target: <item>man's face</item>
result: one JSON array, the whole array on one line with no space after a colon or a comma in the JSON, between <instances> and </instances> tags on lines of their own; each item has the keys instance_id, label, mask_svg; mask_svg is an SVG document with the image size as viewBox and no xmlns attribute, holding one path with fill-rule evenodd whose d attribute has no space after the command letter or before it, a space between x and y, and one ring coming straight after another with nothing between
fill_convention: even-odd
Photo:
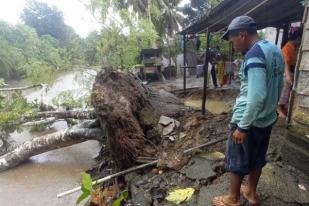
<instances>
[{"instance_id":1,"label":"man's face","mask_svg":"<svg viewBox=\"0 0 309 206\"><path fill-rule=\"evenodd\" d=\"M239 52L240 52L244 55L247 51L248 49L248 36L247 32L243 32L242 31L235 33L231 33L229 36L229 40L232 44L234 49Z\"/></svg>"}]
</instances>

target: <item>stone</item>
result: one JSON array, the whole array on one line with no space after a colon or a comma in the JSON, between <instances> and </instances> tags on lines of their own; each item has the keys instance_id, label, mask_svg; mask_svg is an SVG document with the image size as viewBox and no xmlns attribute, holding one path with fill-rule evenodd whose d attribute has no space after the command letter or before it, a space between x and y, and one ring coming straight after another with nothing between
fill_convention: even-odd
<instances>
[{"instance_id":1,"label":"stone","mask_svg":"<svg viewBox=\"0 0 309 206\"><path fill-rule=\"evenodd\" d=\"M173 94L163 89L160 89L158 92L159 95L163 98L164 98L165 102L168 103L179 104L183 104L183 101Z\"/></svg>"},{"instance_id":2,"label":"stone","mask_svg":"<svg viewBox=\"0 0 309 206\"><path fill-rule=\"evenodd\" d=\"M179 128L180 126L180 122L176 120L174 120L174 122L176 126L176 128Z\"/></svg>"},{"instance_id":3,"label":"stone","mask_svg":"<svg viewBox=\"0 0 309 206\"><path fill-rule=\"evenodd\" d=\"M169 139L170 141L174 142L175 140L174 136L170 136Z\"/></svg>"},{"instance_id":4,"label":"stone","mask_svg":"<svg viewBox=\"0 0 309 206\"><path fill-rule=\"evenodd\" d=\"M175 121L174 120L174 119L168 117L161 115L163 116L160 116L159 124L164 125L162 126L167 126Z\"/></svg>"},{"instance_id":5,"label":"stone","mask_svg":"<svg viewBox=\"0 0 309 206\"><path fill-rule=\"evenodd\" d=\"M175 125L175 123L173 122L167 126L163 128L162 135L165 136L170 134L174 131Z\"/></svg>"},{"instance_id":6,"label":"stone","mask_svg":"<svg viewBox=\"0 0 309 206\"><path fill-rule=\"evenodd\" d=\"M180 132L179 137L181 139L185 137L186 137L186 133L182 132Z\"/></svg>"},{"instance_id":7,"label":"stone","mask_svg":"<svg viewBox=\"0 0 309 206\"><path fill-rule=\"evenodd\" d=\"M181 173L185 174L187 177L194 180L199 179L208 179L213 177L217 175L216 174L212 169L212 161L196 156L190 160L188 164L181 169Z\"/></svg>"}]
</instances>

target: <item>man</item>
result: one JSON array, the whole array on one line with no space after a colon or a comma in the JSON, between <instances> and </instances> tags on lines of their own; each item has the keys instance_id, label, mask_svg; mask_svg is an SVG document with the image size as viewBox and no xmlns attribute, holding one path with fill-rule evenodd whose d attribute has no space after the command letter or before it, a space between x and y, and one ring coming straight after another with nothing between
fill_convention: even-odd
<instances>
[{"instance_id":1,"label":"man","mask_svg":"<svg viewBox=\"0 0 309 206\"><path fill-rule=\"evenodd\" d=\"M279 117L284 118L286 118L287 114L287 108L289 101L291 91L293 86L294 72L297 60L298 53L300 44L301 44L301 36L302 32L300 28L294 28L292 27L289 33L289 40L282 49L282 52L284 57L285 63L285 80L284 85L280 99L278 105L278 110Z\"/></svg>"},{"instance_id":2,"label":"man","mask_svg":"<svg viewBox=\"0 0 309 206\"><path fill-rule=\"evenodd\" d=\"M279 99L283 81L284 60L280 51L274 44L264 40L260 40L257 31L257 26L254 20L247 16L239 16L231 22L226 33L224 34L223 39L228 40L233 43L234 49L241 52L245 56L239 73L241 82L240 93L236 100L231 121L231 129L227 144L225 164L226 171L230 172L230 190L228 195L216 197L212 200L215 206L236 206L240 205L240 193L246 198L250 205L257 205L256 190L262 169L266 163L265 158L272 126L277 121L276 107ZM241 185L244 175L248 175L248 182L246 186Z\"/></svg>"}]
</instances>

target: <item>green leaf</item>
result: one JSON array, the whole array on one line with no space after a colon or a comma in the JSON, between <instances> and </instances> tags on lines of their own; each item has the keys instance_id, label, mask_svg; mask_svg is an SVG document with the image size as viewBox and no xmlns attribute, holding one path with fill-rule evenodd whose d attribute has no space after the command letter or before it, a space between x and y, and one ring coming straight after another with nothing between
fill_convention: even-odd
<instances>
[{"instance_id":1,"label":"green leaf","mask_svg":"<svg viewBox=\"0 0 309 206\"><path fill-rule=\"evenodd\" d=\"M93 188L92 187L92 181L91 176L87 173L83 173L82 176L82 182L81 189L83 193L81 194L77 200L76 204L78 205L78 204L89 196L90 196L91 193Z\"/></svg>"},{"instance_id":2,"label":"green leaf","mask_svg":"<svg viewBox=\"0 0 309 206\"><path fill-rule=\"evenodd\" d=\"M76 205L77 205L89 196L90 196L91 193L88 191L84 191L79 197L77 200Z\"/></svg>"},{"instance_id":3,"label":"green leaf","mask_svg":"<svg viewBox=\"0 0 309 206\"><path fill-rule=\"evenodd\" d=\"M124 191L123 191L119 197L117 197L119 198L113 201L113 206L121 206L121 203L128 198L128 191L126 190Z\"/></svg>"},{"instance_id":4,"label":"green leaf","mask_svg":"<svg viewBox=\"0 0 309 206\"><path fill-rule=\"evenodd\" d=\"M85 192L85 191L89 191L90 194L92 190L92 180L90 175L86 173L83 173L82 176L82 184L81 188L82 186L82 191Z\"/></svg>"}]
</instances>

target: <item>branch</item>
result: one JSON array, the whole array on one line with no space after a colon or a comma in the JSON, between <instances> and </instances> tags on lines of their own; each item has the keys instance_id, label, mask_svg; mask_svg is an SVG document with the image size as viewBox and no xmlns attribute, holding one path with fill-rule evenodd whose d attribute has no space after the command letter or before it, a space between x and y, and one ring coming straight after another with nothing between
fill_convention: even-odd
<instances>
[{"instance_id":1,"label":"branch","mask_svg":"<svg viewBox=\"0 0 309 206\"><path fill-rule=\"evenodd\" d=\"M17 91L30 89L34 88L39 87L43 88L44 86L44 84L38 84L34 85L22 87L12 88L0 88L0 92L2 91L6 92L9 91L7 92L12 91Z\"/></svg>"},{"instance_id":2,"label":"branch","mask_svg":"<svg viewBox=\"0 0 309 206\"><path fill-rule=\"evenodd\" d=\"M26 115L23 117L21 122L25 122L30 121L34 119L43 118L49 118L54 117L58 119L66 119L70 118L77 119L92 119L96 118L96 115L94 110L92 109L88 110L75 110L57 111L53 111L39 112L33 115Z\"/></svg>"},{"instance_id":3,"label":"branch","mask_svg":"<svg viewBox=\"0 0 309 206\"><path fill-rule=\"evenodd\" d=\"M49 134L44 136L34 138L31 140L25 142L18 146L13 150L0 157L0 171L6 170L16 166L26 160L30 157L36 155L56 149L69 146L83 142L89 140L97 140L102 142L104 138L104 130L94 126L98 124L96 120L94 121L87 121L83 123L66 130Z\"/></svg>"}]
</instances>

